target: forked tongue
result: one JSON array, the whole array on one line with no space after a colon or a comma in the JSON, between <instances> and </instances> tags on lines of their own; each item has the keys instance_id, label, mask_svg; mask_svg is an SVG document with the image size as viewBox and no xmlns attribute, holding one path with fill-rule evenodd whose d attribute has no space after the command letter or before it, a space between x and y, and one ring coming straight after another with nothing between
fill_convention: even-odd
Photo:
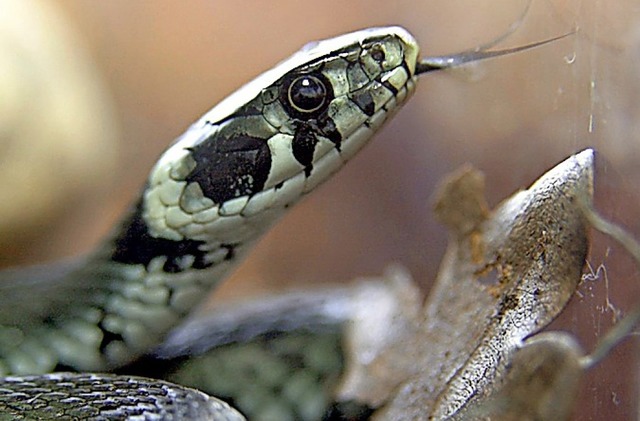
<instances>
[{"instance_id":1,"label":"forked tongue","mask_svg":"<svg viewBox=\"0 0 640 421\"><path fill-rule=\"evenodd\" d=\"M506 55L534 48L559 40L575 33L575 31L573 31L556 37L522 46L511 48L496 50L489 50L482 47L451 55L427 57L417 63L415 73L417 75L431 71L439 70L457 67L461 66L465 64L495 57Z\"/></svg>"}]
</instances>

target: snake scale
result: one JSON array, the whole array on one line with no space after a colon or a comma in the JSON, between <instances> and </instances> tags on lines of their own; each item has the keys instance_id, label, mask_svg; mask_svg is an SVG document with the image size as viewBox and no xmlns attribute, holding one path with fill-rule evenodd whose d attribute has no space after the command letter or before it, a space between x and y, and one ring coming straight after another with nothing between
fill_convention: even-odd
<instances>
[{"instance_id":1,"label":"snake scale","mask_svg":"<svg viewBox=\"0 0 640 421\"><path fill-rule=\"evenodd\" d=\"M131 363L162 343L169 331L180 323L221 280L255 242L289 207L324 181L351 159L413 93L419 73L522 50L542 43L500 51L477 51L420 60L417 40L399 26L363 30L307 45L303 49L232 94L200 118L161 155L150 174L139 200L114 234L86 259L49 266L0 272L0 375L7 376L0 380L0 410L11 419L77 418L108 419L240 419L240 415L224 403L194 390L146 378L89 374L46 374L53 372L108 372ZM47 298L34 300L33 295Z\"/></svg>"}]
</instances>

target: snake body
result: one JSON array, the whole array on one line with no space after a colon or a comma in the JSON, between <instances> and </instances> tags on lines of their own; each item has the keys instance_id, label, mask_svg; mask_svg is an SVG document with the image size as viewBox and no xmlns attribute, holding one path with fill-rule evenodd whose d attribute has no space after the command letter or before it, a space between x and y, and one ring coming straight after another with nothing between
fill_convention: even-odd
<instances>
[{"instance_id":1,"label":"snake body","mask_svg":"<svg viewBox=\"0 0 640 421\"><path fill-rule=\"evenodd\" d=\"M419 45L407 31L397 26L363 30L310 44L225 99L199 119L163 153L151 171L140 198L114 234L86 259L50 266L0 272L0 376L12 376L0 380L0 412L28 419L88 417L92 418L175 419L188 416L199 419L236 419L240 415L223 403L191 389L142 378L87 374L41 374L56 371L96 372L113 371L142 357L163 342L169 331L180 323L238 262L252 244L293 204L328 178L357 153L414 91L418 74L526 49L544 42L508 50L470 52L418 61ZM332 351L340 353L339 327L326 332ZM341 369L340 361L327 369L334 377ZM273 334L255 338L273 346ZM339 326L347 317L331 325Z\"/></svg>"},{"instance_id":2,"label":"snake body","mask_svg":"<svg viewBox=\"0 0 640 421\"><path fill-rule=\"evenodd\" d=\"M237 421L244 419L239 413L224 402L195 390L162 381L128 376L64 373L35 376L17 377L8 377L0 380L0 390L2 390L2 413L0 419L47 419L70 420L87 419L98 420L129 419L182 420L186 419L201 420Z\"/></svg>"},{"instance_id":3,"label":"snake body","mask_svg":"<svg viewBox=\"0 0 640 421\"><path fill-rule=\"evenodd\" d=\"M153 167L138 202L113 236L85 260L51 267L7 271L0 274L0 375L31 375L59 370L108 371L129 363L161 342L169 330L187 316L250 247L289 207L329 177L350 159L414 91L418 46L413 37L401 27L369 29L310 44L279 65L259 76L211 109L171 145Z\"/></svg>"}]
</instances>

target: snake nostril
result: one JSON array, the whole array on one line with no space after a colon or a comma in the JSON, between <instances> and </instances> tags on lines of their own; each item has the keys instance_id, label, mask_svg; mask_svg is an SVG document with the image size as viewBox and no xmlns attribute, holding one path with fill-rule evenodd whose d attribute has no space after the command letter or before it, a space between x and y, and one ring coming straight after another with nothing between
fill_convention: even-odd
<instances>
[{"instance_id":1,"label":"snake nostril","mask_svg":"<svg viewBox=\"0 0 640 421\"><path fill-rule=\"evenodd\" d=\"M370 52L371 56L376 62L381 63L385 61L386 57L386 55L383 46L380 44L374 44L371 48Z\"/></svg>"}]
</instances>

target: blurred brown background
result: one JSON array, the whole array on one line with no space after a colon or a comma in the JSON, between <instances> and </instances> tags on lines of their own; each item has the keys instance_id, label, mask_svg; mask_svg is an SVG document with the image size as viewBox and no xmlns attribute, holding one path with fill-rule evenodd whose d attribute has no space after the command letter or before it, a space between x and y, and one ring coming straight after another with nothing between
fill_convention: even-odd
<instances>
[{"instance_id":1,"label":"blurred brown background","mask_svg":"<svg viewBox=\"0 0 640 421\"><path fill-rule=\"evenodd\" d=\"M432 218L429 199L438 179L467 161L485 171L490 204L527 185L550 166L588 145L598 150L597 206L607 215L640 236L639 207L640 109L640 5L632 0L535 0L518 30L500 46L517 46L580 29L576 35L534 50L481 63L465 71L433 73L423 77L411 102L347 168L297 207L261 243L220 293L222 297L282 287L349 280L361 275L378 275L390 262L406 265L427 293L446 245L446 233ZM497 0L302 2L292 1L248 2L190 1L62 0L33 3L33 11L6 21L25 24L17 39L59 47L57 30L64 32L70 47L46 57L44 68L62 66L52 81L67 79L79 85L64 90L88 95L87 105L69 109L68 127L89 125L84 132L65 129L53 148L47 145L45 159L64 153L65 148L85 151L74 159L40 162L21 152L25 168L39 168L21 175L9 192L25 192L27 203L1 219L0 266L46 261L86 252L101 238L133 199L158 155L183 130L212 105L307 42L370 26L398 24L410 30L421 43L423 56L458 52L489 42L506 32L527 7L527 1ZM640 274L636 266L611 240L595 235L590 264L606 266L609 282L587 283L554 327L574 331L587 348L611 326L613 314L606 306L607 298L622 311L640 301ZM638 390L637 346L629 339L603 364L587 376L577 419L635 419ZM26 91L31 99L16 109L10 107L26 95L0 94L0 112L6 108L25 119L20 127L45 129L31 107L51 118L51 108L42 107L42 90ZM9 150L42 150L38 142L54 140L49 129L23 137L0 130L0 155ZM87 83L63 68L76 59L93 80ZM47 13L57 16L51 26L27 19L46 19ZM0 156L0 172L16 173ZM4 8L21 0L0 0ZM4 193L5 203L21 203Z\"/></svg>"}]
</instances>

